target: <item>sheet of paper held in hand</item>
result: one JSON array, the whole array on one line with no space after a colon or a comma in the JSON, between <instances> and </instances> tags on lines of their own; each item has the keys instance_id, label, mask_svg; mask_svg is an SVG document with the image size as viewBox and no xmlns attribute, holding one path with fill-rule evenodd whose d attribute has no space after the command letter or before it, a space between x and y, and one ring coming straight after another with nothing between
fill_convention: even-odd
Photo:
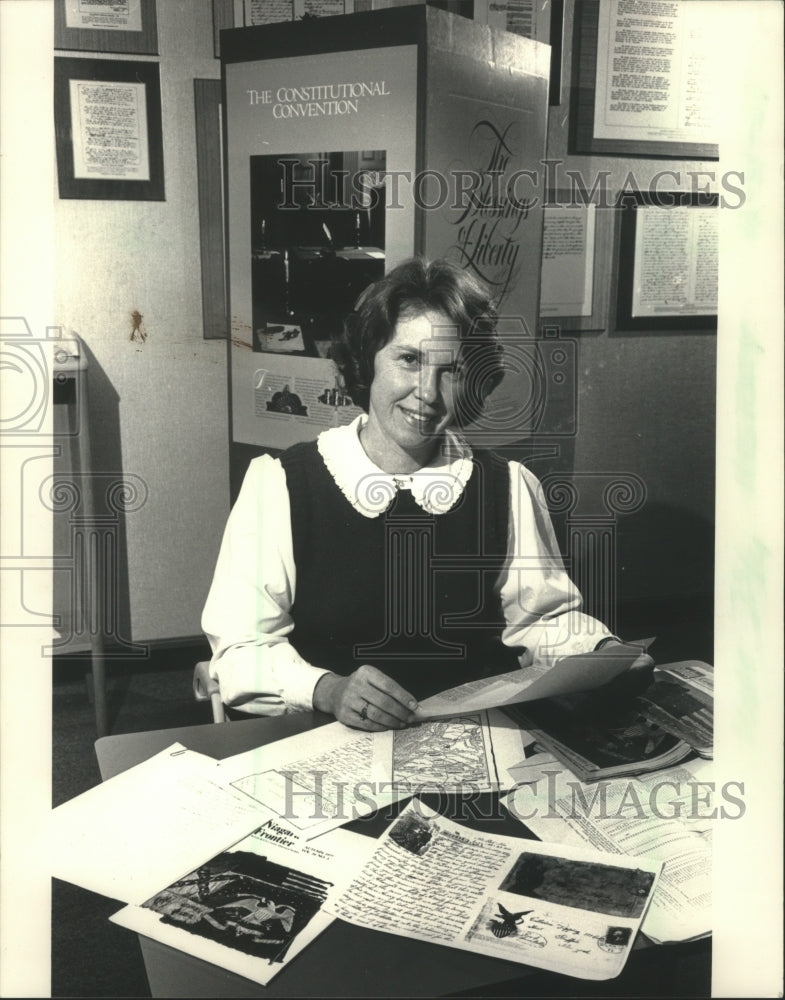
<instances>
[{"instance_id":1,"label":"sheet of paper held in hand","mask_svg":"<svg viewBox=\"0 0 785 1000\"><path fill-rule=\"evenodd\" d=\"M269 820L250 836L152 895L142 906L128 906L109 918L115 923L260 984L265 985L334 919L324 908L325 901L338 893L375 847L375 839L340 829L324 835L316 844L303 843L290 836L275 820Z\"/></svg>"},{"instance_id":2,"label":"sheet of paper held in hand","mask_svg":"<svg viewBox=\"0 0 785 1000\"><path fill-rule=\"evenodd\" d=\"M552 666L534 664L525 668L467 683L420 701L416 714L419 719L438 718L561 695L591 690L609 682L628 669L641 653L645 652L654 640L650 638L592 652L565 656Z\"/></svg>"},{"instance_id":3,"label":"sheet of paper held in hand","mask_svg":"<svg viewBox=\"0 0 785 1000\"><path fill-rule=\"evenodd\" d=\"M451 946L587 979L604 980L618 975L624 966L657 881L661 862L647 858L630 859L587 849L477 832L444 818L415 798L381 837L373 854L335 902L328 903L329 911L351 923L416 939Z\"/></svg>"},{"instance_id":4,"label":"sheet of paper held in hand","mask_svg":"<svg viewBox=\"0 0 785 1000\"><path fill-rule=\"evenodd\" d=\"M129 903L141 903L156 891L258 828L264 817L256 803L219 780L216 759L189 750L177 743L169 748L55 808L50 816L48 849L52 875L103 895Z\"/></svg>"},{"instance_id":5,"label":"sheet of paper held in hand","mask_svg":"<svg viewBox=\"0 0 785 1000\"><path fill-rule=\"evenodd\" d=\"M657 943L685 941L708 935L712 928L712 854L711 835L715 808L707 793L714 788L712 762L696 760L649 774L602 781L594 785L582 783L553 756L541 752L524 761L513 773L522 784L500 801L538 837L552 844L586 845L633 858L655 859L663 863L662 873L642 927L643 933ZM732 808L741 804L737 798L721 805L733 816Z\"/></svg>"}]
</instances>

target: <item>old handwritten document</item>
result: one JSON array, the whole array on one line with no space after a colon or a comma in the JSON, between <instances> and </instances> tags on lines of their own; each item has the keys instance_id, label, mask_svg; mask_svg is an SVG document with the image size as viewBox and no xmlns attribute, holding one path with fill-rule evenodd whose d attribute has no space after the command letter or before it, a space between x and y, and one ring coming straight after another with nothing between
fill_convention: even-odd
<instances>
[{"instance_id":1,"label":"old handwritten document","mask_svg":"<svg viewBox=\"0 0 785 1000\"><path fill-rule=\"evenodd\" d=\"M375 851L336 901L327 904L331 913L355 924L429 942L451 946L583 978L601 980L616 977L624 965L656 885L662 863L646 858L631 859L564 845L557 846L511 837L481 833L452 822L427 807L415 798L378 841Z\"/></svg>"}]
</instances>

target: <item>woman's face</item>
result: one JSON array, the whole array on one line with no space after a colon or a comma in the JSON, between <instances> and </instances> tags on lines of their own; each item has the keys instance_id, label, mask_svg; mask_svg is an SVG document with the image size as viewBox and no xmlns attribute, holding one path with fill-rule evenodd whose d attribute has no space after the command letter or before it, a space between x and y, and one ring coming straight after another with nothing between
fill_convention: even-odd
<instances>
[{"instance_id":1,"label":"woman's face","mask_svg":"<svg viewBox=\"0 0 785 1000\"><path fill-rule=\"evenodd\" d=\"M458 363L459 337L455 325L441 313L428 311L420 314L408 313L401 317L389 342L377 352L374 361L374 376L371 384L368 420L361 441L368 455L385 472L411 473L429 462L437 449L444 430L454 421L459 385Z\"/></svg>"}]
</instances>

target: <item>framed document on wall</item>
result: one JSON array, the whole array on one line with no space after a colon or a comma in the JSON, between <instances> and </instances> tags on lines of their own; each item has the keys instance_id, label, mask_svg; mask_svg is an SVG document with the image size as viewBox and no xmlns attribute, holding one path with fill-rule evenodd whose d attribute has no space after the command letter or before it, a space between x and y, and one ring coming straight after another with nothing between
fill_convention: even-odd
<instances>
[{"instance_id":1,"label":"framed document on wall","mask_svg":"<svg viewBox=\"0 0 785 1000\"><path fill-rule=\"evenodd\" d=\"M649 5L644 17L638 5L624 0L583 0L576 4L575 36L577 69L570 152L581 154L610 154L708 160L718 158L719 96L723 90L717 85L718 61L711 34L711 5L692 0Z\"/></svg>"},{"instance_id":2,"label":"framed document on wall","mask_svg":"<svg viewBox=\"0 0 785 1000\"><path fill-rule=\"evenodd\" d=\"M54 9L54 48L81 51L143 54L154 55L158 53L156 0L114 0L110 3L97 3L93 0L55 0Z\"/></svg>"},{"instance_id":3,"label":"framed document on wall","mask_svg":"<svg viewBox=\"0 0 785 1000\"><path fill-rule=\"evenodd\" d=\"M614 210L606 205L590 203L578 205L568 191L549 194L545 205L540 304L540 326L556 326L569 331L602 331L608 324L609 276L605 262L611 259Z\"/></svg>"},{"instance_id":4,"label":"framed document on wall","mask_svg":"<svg viewBox=\"0 0 785 1000\"><path fill-rule=\"evenodd\" d=\"M61 198L124 200L165 200L159 65L152 62L56 57L54 69L56 144L59 194Z\"/></svg>"},{"instance_id":5,"label":"framed document on wall","mask_svg":"<svg viewBox=\"0 0 785 1000\"><path fill-rule=\"evenodd\" d=\"M617 326L619 330L703 330L707 332L716 330L718 302L719 224L718 197L713 194L693 194L681 192L638 193L628 197L621 210L620 251Z\"/></svg>"}]
</instances>

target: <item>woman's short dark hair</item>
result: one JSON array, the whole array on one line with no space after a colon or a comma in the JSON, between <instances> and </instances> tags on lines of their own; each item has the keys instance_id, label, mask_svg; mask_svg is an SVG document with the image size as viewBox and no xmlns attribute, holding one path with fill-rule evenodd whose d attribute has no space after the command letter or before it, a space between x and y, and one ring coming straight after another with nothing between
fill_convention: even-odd
<instances>
[{"instance_id":1,"label":"woman's short dark hair","mask_svg":"<svg viewBox=\"0 0 785 1000\"><path fill-rule=\"evenodd\" d=\"M487 288L469 272L444 259L428 261L418 256L402 262L382 278L366 288L359 298L352 313L345 320L343 332L333 345L332 355L340 373L344 388L355 404L368 411L375 356L390 340L400 319L427 311L441 312L456 326L461 344L459 361L463 375L462 390L458 399L457 424L464 425L477 418L482 411L486 398L503 378L502 347L496 335L497 316Z\"/></svg>"}]
</instances>

